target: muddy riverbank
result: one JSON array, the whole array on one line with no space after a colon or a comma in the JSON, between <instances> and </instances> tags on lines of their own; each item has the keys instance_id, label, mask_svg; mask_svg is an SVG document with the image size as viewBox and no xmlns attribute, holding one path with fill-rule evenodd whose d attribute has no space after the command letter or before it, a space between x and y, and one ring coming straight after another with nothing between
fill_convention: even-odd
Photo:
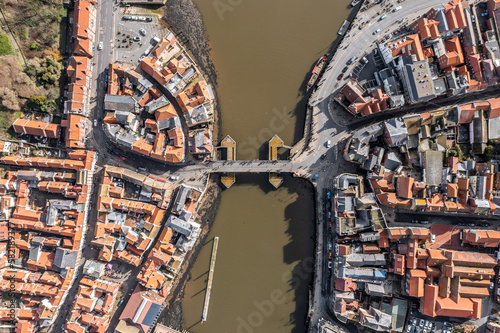
<instances>
[{"instance_id":1,"label":"muddy riverbank","mask_svg":"<svg viewBox=\"0 0 500 333\"><path fill-rule=\"evenodd\" d=\"M169 327L180 330L182 323L182 301L184 297L184 290L186 283L191 277L191 269L197 258L201 249L207 240L208 234L213 225L218 208L220 204L221 190L215 179L217 177L213 176L208 181L207 188L201 203L198 213L199 217L197 220L201 225L202 231L195 246L186 256L182 266L175 280L174 284L170 293L166 300L167 304L160 316L158 322Z\"/></svg>"},{"instance_id":2,"label":"muddy riverbank","mask_svg":"<svg viewBox=\"0 0 500 333\"><path fill-rule=\"evenodd\" d=\"M169 0L163 8L163 19L176 36L181 44L183 45L197 64L206 80L213 86L216 100L215 106L213 139L217 143L222 139L221 134L221 128L220 105L217 90L217 83L218 81L216 69L210 57L210 50L208 38L202 17L195 3L191 0Z\"/></svg>"}]
</instances>

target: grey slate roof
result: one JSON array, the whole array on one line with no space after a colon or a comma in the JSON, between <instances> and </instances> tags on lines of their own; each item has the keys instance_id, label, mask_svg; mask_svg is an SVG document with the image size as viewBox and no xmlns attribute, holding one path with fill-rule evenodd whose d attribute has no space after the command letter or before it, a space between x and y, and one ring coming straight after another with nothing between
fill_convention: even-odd
<instances>
[{"instance_id":1,"label":"grey slate roof","mask_svg":"<svg viewBox=\"0 0 500 333\"><path fill-rule=\"evenodd\" d=\"M155 100L152 100L145 105L145 111L149 113L152 113L158 109L166 106L170 104L170 103L164 95L161 96L161 97Z\"/></svg>"},{"instance_id":2,"label":"grey slate roof","mask_svg":"<svg viewBox=\"0 0 500 333\"><path fill-rule=\"evenodd\" d=\"M122 111L126 111L135 112L135 107L136 103L134 99L130 96L120 95L111 95L107 94L105 98L105 109L107 110Z\"/></svg>"},{"instance_id":3,"label":"grey slate roof","mask_svg":"<svg viewBox=\"0 0 500 333\"><path fill-rule=\"evenodd\" d=\"M75 268L78 252L79 251L59 248L57 248L55 257L54 261L54 265L59 268L61 269L70 268Z\"/></svg>"}]
</instances>

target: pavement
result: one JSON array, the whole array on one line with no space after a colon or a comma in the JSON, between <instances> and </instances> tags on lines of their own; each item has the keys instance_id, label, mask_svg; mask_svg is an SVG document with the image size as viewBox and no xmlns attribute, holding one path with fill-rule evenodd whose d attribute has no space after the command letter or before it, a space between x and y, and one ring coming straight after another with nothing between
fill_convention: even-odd
<instances>
[{"instance_id":1,"label":"pavement","mask_svg":"<svg viewBox=\"0 0 500 333\"><path fill-rule=\"evenodd\" d=\"M116 61L128 63L135 65L139 65L139 60L146 50L154 45L152 40L154 36L161 38L167 34L168 30L160 28L157 16L140 15L146 17L152 17L152 22L125 21L121 18L125 15L120 11L115 11L115 17L116 27L114 36L116 45L114 59ZM140 41L137 42L133 41L129 43L135 37L139 37ZM144 29L145 35L139 33L140 29ZM129 44L128 48L124 47Z\"/></svg>"}]
</instances>

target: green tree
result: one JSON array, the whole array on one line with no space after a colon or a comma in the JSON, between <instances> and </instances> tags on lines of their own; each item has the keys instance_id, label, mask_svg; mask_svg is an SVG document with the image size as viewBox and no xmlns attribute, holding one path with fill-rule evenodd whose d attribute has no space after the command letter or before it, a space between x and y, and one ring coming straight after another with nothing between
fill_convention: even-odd
<instances>
[{"instance_id":1,"label":"green tree","mask_svg":"<svg viewBox=\"0 0 500 333\"><path fill-rule=\"evenodd\" d=\"M484 154L486 161L490 161L493 157L494 153L494 147L491 145L489 145L485 148L484 153Z\"/></svg>"},{"instance_id":2,"label":"green tree","mask_svg":"<svg viewBox=\"0 0 500 333\"><path fill-rule=\"evenodd\" d=\"M38 51L40 48L40 44L35 41L33 41L28 45L30 46L28 46L30 50L33 50Z\"/></svg>"}]
</instances>

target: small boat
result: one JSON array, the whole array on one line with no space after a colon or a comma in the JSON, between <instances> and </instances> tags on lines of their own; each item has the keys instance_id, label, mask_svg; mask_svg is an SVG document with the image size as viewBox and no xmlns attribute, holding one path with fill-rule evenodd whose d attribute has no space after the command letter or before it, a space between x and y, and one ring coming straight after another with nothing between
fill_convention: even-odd
<instances>
[{"instance_id":1,"label":"small boat","mask_svg":"<svg viewBox=\"0 0 500 333\"><path fill-rule=\"evenodd\" d=\"M317 80L327 60L327 56L325 55L319 59L311 73L311 76L308 82L306 87L306 91L308 91L313 87Z\"/></svg>"},{"instance_id":2,"label":"small boat","mask_svg":"<svg viewBox=\"0 0 500 333\"><path fill-rule=\"evenodd\" d=\"M354 0L351 2L351 6L354 7L360 3L362 1L360 0Z\"/></svg>"}]
</instances>

